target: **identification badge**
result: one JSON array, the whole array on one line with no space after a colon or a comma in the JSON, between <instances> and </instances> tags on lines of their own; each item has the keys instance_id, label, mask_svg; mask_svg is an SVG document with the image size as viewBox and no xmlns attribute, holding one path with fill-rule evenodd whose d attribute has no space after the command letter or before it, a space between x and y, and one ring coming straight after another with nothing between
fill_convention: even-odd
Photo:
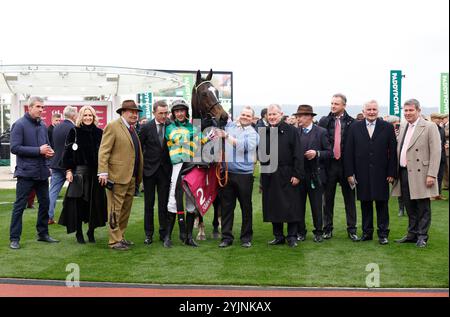
<instances>
[{"instance_id":1,"label":"identification badge","mask_svg":"<svg viewBox=\"0 0 450 317\"><path fill-rule=\"evenodd\" d=\"M78 149L78 146L75 142L72 146L72 150L75 151Z\"/></svg>"}]
</instances>

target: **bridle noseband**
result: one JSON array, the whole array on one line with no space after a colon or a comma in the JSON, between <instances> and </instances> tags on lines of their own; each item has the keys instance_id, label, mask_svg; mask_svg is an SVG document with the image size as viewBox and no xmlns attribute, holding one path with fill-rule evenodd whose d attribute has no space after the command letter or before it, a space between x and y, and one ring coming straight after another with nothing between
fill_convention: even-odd
<instances>
[{"instance_id":1,"label":"bridle noseband","mask_svg":"<svg viewBox=\"0 0 450 317\"><path fill-rule=\"evenodd\" d=\"M198 88L202 85L206 83L208 83L213 87L214 87L211 82L212 81L204 81L195 86L194 88L197 98L199 105L200 103L201 97L199 94ZM216 97L217 102L211 105L207 105L209 109L206 109L208 116L209 114L212 118L213 117L211 111L216 105L220 105L220 102L218 98ZM200 108L199 111L202 117L203 117L203 113Z\"/></svg>"}]
</instances>

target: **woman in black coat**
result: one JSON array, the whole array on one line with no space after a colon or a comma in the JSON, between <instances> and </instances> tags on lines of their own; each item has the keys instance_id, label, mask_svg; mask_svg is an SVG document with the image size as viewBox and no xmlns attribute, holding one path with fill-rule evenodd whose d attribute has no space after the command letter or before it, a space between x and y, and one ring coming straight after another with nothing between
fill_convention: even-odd
<instances>
[{"instance_id":1,"label":"woman in black coat","mask_svg":"<svg viewBox=\"0 0 450 317\"><path fill-rule=\"evenodd\" d=\"M89 223L89 228L87 232L89 242L95 242L94 231L95 228L105 226L107 219L107 206L105 189L99 185L97 178L98 160L98 153L102 137L103 131L96 126L97 122L95 111L91 106L85 106L80 109L76 127L71 130L67 137L65 150L62 162L63 167L67 169L66 178L69 184L63 203L63 209L58 223L67 227L67 233L71 233L76 231L76 238L79 243L85 243L82 228L82 222Z\"/></svg>"}]
</instances>

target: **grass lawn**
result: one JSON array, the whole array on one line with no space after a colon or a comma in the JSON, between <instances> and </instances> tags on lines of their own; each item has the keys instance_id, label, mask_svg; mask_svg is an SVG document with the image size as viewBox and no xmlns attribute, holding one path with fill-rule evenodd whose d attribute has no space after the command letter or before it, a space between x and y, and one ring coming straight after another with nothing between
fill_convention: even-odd
<instances>
[{"instance_id":1,"label":"grass lawn","mask_svg":"<svg viewBox=\"0 0 450 317\"><path fill-rule=\"evenodd\" d=\"M50 226L50 235L62 241L57 244L45 244L35 240L36 209L26 209L20 250L9 250L9 231L12 203L0 203L0 277L65 280L68 273L65 269L68 263L77 263L80 267L80 277L82 281L102 281L177 284L203 284L297 286L322 287L326 286L343 287L366 287L366 266L370 263L378 263L380 270L380 287L449 287L449 220L448 201L432 201L432 223L428 248L420 249L413 244L397 244L392 241L406 234L407 217L397 217L397 199L390 199L390 243L385 246L379 245L377 239L373 241L354 243L347 238L342 197L338 189L335 210L334 237L319 244L312 241L312 222L309 208L307 214L308 239L292 249L286 246L268 246L266 242L273 238L271 223L262 223L261 199L256 182L253 199L254 209L254 232L253 247L247 249L241 248L238 239L232 247L224 249L218 248L219 241L211 238L212 224L212 213L210 209L206 217L208 241L199 241L200 247L196 249L182 245L175 233L173 249L165 249L158 240L150 246L144 245L143 216L143 197L135 198L126 238L137 243L129 252L117 252L107 248L107 227L96 229L97 244L78 245L74 235L67 235L64 227L57 225ZM14 202L15 191L1 189L0 202ZM241 217L237 209L234 230L235 239L239 237ZM361 215L358 201L358 236L360 232ZM58 202L56 214L58 220L62 202ZM443 193L448 197L448 190Z\"/></svg>"}]
</instances>

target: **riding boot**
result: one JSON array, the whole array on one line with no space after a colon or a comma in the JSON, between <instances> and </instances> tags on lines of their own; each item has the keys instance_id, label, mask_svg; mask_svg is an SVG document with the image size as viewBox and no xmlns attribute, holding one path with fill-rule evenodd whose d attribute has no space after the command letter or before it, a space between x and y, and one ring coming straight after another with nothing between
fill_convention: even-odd
<instances>
[{"instance_id":1,"label":"riding boot","mask_svg":"<svg viewBox=\"0 0 450 317\"><path fill-rule=\"evenodd\" d=\"M192 237L195 218L195 214L190 212L187 212L186 219L186 236L185 245L188 245L194 247L198 247L198 244L194 241Z\"/></svg>"},{"instance_id":2,"label":"riding boot","mask_svg":"<svg viewBox=\"0 0 450 317\"><path fill-rule=\"evenodd\" d=\"M185 220L185 216L184 212L178 212L178 217L179 233L179 237L182 242L184 242L186 239L186 229Z\"/></svg>"},{"instance_id":3,"label":"riding boot","mask_svg":"<svg viewBox=\"0 0 450 317\"><path fill-rule=\"evenodd\" d=\"M168 212L167 215L167 225L166 236L164 237L164 241L163 246L166 248L171 248L172 246L171 236L175 223L176 218L176 214L171 212Z\"/></svg>"}]
</instances>

